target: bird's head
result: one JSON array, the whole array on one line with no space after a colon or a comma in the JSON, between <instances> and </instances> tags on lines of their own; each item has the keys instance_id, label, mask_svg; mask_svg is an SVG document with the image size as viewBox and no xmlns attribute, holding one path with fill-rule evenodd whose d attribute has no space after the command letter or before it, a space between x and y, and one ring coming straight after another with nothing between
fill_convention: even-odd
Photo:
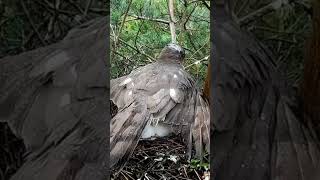
<instances>
[{"instance_id":1,"label":"bird's head","mask_svg":"<svg viewBox=\"0 0 320 180\"><path fill-rule=\"evenodd\" d=\"M158 61L167 62L177 63L181 63L183 60L185 56L185 52L183 48L177 44L173 43L169 43L171 44L166 45L162 50L158 58Z\"/></svg>"}]
</instances>

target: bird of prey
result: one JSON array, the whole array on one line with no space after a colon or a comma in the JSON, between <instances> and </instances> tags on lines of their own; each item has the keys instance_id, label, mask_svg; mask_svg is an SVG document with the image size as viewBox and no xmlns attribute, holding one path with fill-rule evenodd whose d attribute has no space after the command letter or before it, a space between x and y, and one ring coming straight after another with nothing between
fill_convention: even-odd
<instances>
[{"instance_id":1,"label":"bird of prey","mask_svg":"<svg viewBox=\"0 0 320 180\"><path fill-rule=\"evenodd\" d=\"M108 142L109 104L107 100L109 91L107 86L108 74L106 53L108 48L106 41L108 33L107 17L93 20L70 31L66 38L58 43L14 56L6 57L0 60L0 120L8 123L14 134L23 140L27 151L25 161L21 168L12 176L11 180L69 180L73 179L82 180L102 180L107 179L108 167L104 167L110 153L107 148Z\"/></svg>"},{"instance_id":2,"label":"bird of prey","mask_svg":"<svg viewBox=\"0 0 320 180\"><path fill-rule=\"evenodd\" d=\"M211 174L213 179L218 180L234 179L257 180L319 180L320 160L319 140L315 135L312 127L303 122L300 110L302 109L297 100L295 92L288 86L285 79L277 71L272 53L260 42L250 34L241 29L232 18L227 0L218 0L213 2L213 33L212 44L214 61L211 62L211 77L210 94L212 109L212 119L211 123L213 131L211 131L211 169L215 174Z\"/></svg>"},{"instance_id":3,"label":"bird of prey","mask_svg":"<svg viewBox=\"0 0 320 180\"><path fill-rule=\"evenodd\" d=\"M209 109L207 101L202 98L202 94L196 86L190 74L186 72L181 64L185 55L183 48L176 44L171 43L164 47L159 56L156 62L147 65L134 70L128 75L115 79L111 80L110 87L110 98L118 108L118 113L112 118L110 128L110 166L113 168L122 167L135 148L140 138L147 138L167 136L171 133L182 135L189 146L189 154L193 143L194 144L197 156L201 158L204 148L209 152L209 129L210 119Z\"/></svg>"}]
</instances>

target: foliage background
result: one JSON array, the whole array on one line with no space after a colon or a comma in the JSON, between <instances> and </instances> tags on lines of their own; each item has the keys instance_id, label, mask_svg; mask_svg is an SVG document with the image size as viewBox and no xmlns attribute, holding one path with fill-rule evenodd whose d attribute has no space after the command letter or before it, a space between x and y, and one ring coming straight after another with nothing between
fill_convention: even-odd
<instances>
[{"instance_id":1,"label":"foliage background","mask_svg":"<svg viewBox=\"0 0 320 180\"><path fill-rule=\"evenodd\" d=\"M155 60L162 49L165 45L171 42L171 38L169 26L169 18L168 1L164 0L113 0L111 3L111 28L110 39L112 44L111 55L111 77L114 78L130 73L132 69L142 66ZM210 12L207 6L210 2L200 1L176 0L174 6L174 12L176 21L177 41L186 51L186 58L184 64L185 68L193 75L197 82L202 83L205 75L210 52Z\"/></svg>"},{"instance_id":2,"label":"foliage background","mask_svg":"<svg viewBox=\"0 0 320 180\"><path fill-rule=\"evenodd\" d=\"M264 1L254 0L234 0L231 4L234 16L242 28L251 32L261 41L267 45L275 55L278 68L289 81L290 85L299 86L303 70L303 60L305 52L305 44L310 35L311 25L311 8L309 0L268 0ZM110 37L112 45L111 62L111 77L114 78L127 74L133 69L139 66L142 66L153 61L164 46L170 42L170 32L168 24L159 22L157 20L169 21L167 0L121 0L117 1L113 0L111 3L111 30ZM195 0L175 0L175 12L178 41L186 50L186 60L184 64L187 69L195 78L199 85L202 85L206 70L206 66L208 62L205 58L209 56L210 52L209 36L210 30L210 14L206 5L210 5L209 1Z\"/></svg>"}]
</instances>

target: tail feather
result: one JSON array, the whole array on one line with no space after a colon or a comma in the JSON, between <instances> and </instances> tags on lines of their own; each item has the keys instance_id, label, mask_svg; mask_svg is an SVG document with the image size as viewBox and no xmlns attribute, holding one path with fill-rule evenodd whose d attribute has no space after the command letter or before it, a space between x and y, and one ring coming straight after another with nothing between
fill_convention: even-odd
<instances>
[{"instance_id":1,"label":"tail feather","mask_svg":"<svg viewBox=\"0 0 320 180\"><path fill-rule=\"evenodd\" d=\"M150 115L145 107L141 108L141 111L137 111L137 108L134 108L135 104L131 104L129 107L125 108L120 112L112 119L111 126L111 130L110 145L111 149L110 154L110 168L119 170L124 166L126 161L130 157L134 150L136 146L147 123Z\"/></svg>"},{"instance_id":2,"label":"tail feather","mask_svg":"<svg viewBox=\"0 0 320 180\"><path fill-rule=\"evenodd\" d=\"M203 155L203 151L204 149L208 152L209 152L210 142L210 113L208 103L202 98L200 94L199 94L197 99L195 119L194 123L191 128L192 130L192 134L194 141L196 153L196 157L198 157L202 160Z\"/></svg>"}]
</instances>

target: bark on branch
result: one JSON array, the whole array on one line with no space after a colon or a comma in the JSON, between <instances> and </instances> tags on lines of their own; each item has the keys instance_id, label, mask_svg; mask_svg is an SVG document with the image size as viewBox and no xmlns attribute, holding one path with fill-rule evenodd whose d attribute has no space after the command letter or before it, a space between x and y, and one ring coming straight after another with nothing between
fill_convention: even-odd
<instances>
[{"instance_id":1,"label":"bark on branch","mask_svg":"<svg viewBox=\"0 0 320 180\"><path fill-rule=\"evenodd\" d=\"M169 26L170 24L170 31L171 35L172 43L176 43L176 37L175 24L174 9L174 0L169 0L168 5L169 9L170 21Z\"/></svg>"}]
</instances>

